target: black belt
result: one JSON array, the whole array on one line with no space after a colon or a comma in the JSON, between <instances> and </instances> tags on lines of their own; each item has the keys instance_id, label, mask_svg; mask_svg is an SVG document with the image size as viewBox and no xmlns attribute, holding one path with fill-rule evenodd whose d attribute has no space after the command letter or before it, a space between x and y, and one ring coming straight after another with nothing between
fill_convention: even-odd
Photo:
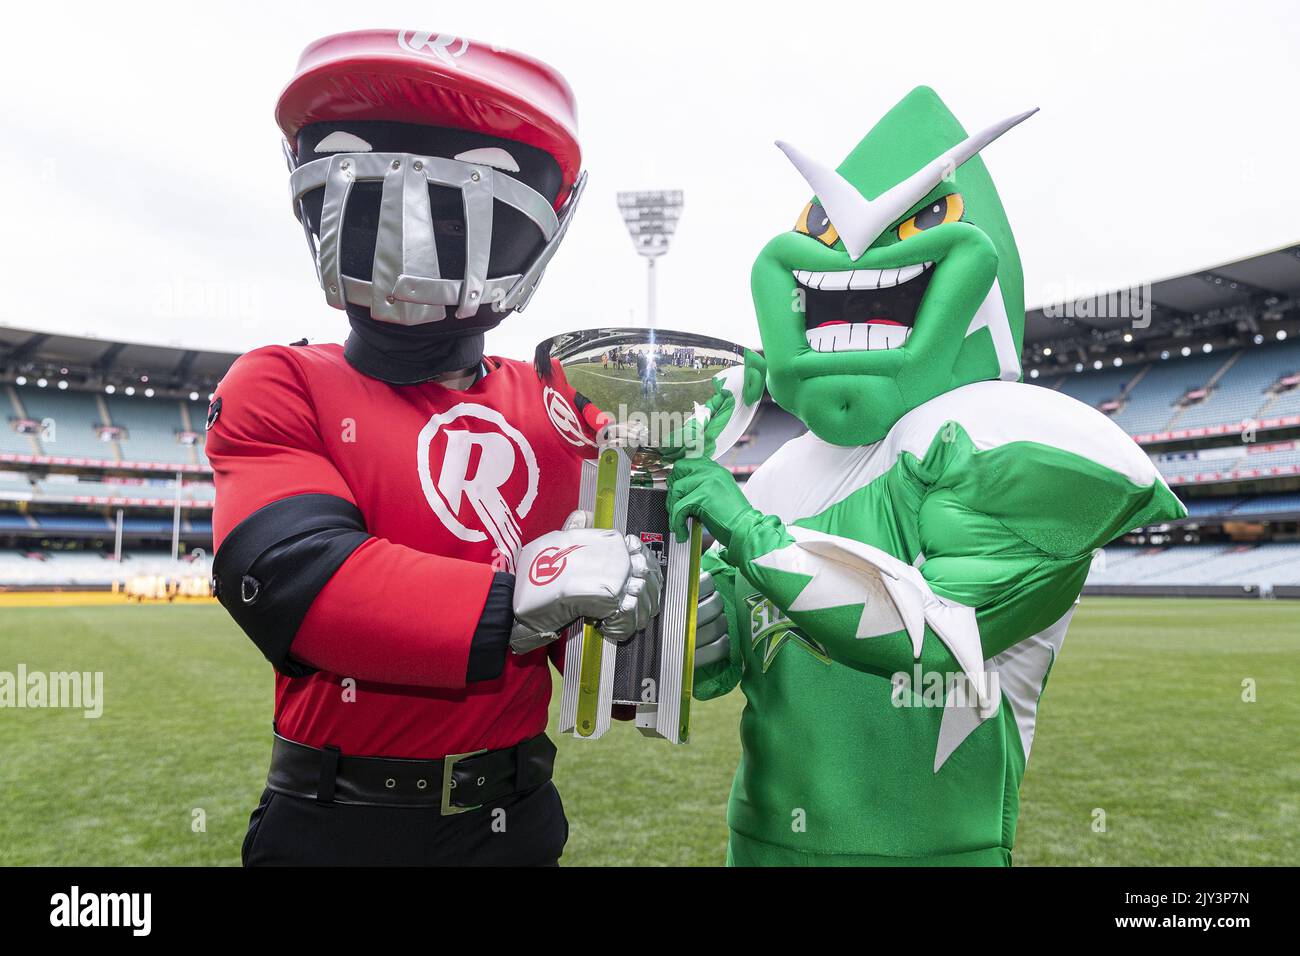
<instances>
[{"instance_id":1,"label":"black belt","mask_svg":"<svg viewBox=\"0 0 1300 956\"><path fill-rule=\"evenodd\" d=\"M334 747L319 749L291 741L275 734L267 786L271 791L315 800L321 803L413 808L438 808L443 816L461 813L544 784L551 779L556 749L544 733L506 749L456 754L433 760L347 756Z\"/></svg>"}]
</instances>

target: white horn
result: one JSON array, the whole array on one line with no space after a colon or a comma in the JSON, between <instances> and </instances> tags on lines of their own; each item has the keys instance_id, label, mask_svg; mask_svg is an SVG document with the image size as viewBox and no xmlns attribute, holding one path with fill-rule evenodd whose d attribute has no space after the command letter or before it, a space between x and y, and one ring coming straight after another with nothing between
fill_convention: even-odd
<instances>
[{"instance_id":1,"label":"white horn","mask_svg":"<svg viewBox=\"0 0 1300 956\"><path fill-rule=\"evenodd\" d=\"M782 150L813 190L853 259L857 260L885 227L878 224L878 217L873 203L865 198L856 188L833 169L823 166L788 143L777 141L775 145Z\"/></svg>"},{"instance_id":2,"label":"white horn","mask_svg":"<svg viewBox=\"0 0 1300 956\"><path fill-rule=\"evenodd\" d=\"M853 259L858 259L878 236L960 166L1004 133L1038 111L1034 108L1004 120L968 137L874 200L868 200L837 172L820 165L789 145L778 141L778 145L813 188Z\"/></svg>"}]
</instances>

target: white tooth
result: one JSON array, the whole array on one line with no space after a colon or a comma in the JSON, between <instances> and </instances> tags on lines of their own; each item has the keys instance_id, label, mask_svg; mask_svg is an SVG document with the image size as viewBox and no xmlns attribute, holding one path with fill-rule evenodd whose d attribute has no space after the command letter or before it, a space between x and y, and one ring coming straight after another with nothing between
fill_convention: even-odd
<instances>
[{"instance_id":1,"label":"white tooth","mask_svg":"<svg viewBox=\"0 0 1300 956\"><path fill-rule=\"evenodd\" d=\"M882 348L891 349L902 345L906 340L907 329L899 326L876 326L877 339L882 343Z\"/></svg>"},{"instance_id":2,"label":"white tooth","mask_svg":"<svg viewBox=\"0 0 1300 956\"><path fill-rule=\"evenodd\" d=\"M886 269L881 271L880 288L889 288L895 286L898 282L899 269Z\"/></svg>"},{"instance_id":3,"label":"white tooth","mask_svg":"<svg viewBox=\"0 0 1300 956\"><path fill-rule=\"evenodd\" d=\"M794 273L796 280L802 284L807 285L810 277L810 272L803 270L798 270Z\"/></svg>"},{"instance_id":4,"label":"white tooth","mask_svg":"<svg viewBox=\"0 0 1300 956\"><path fill-rule=\"evenodd\" d=\"M896 347L905 341L911 330L905 328L864 323L850 324L845 323L806 331L806 338L811 348L821 353L840 353L854 351L871 351L886 350Z\"/></svg>"},{"instance_id":5,"label":"white tooth","mask_svg":"<svg viewBox=\"0 0 1300 956\"><path fill-rule=\"evenodd\" d=\"M919 264L904 267L899 269L897 279L899 284L909 281L922 273L924 266Z\"/></svg>"},{"instance_id":6,"label":"white tooth","mask_svg":"<svg viewBox=\"0 0 1300 956\"><path fill-rule=\"evenodd\" d=\"M844 290L848 288L850 278L853 273L844 271L838 271L825 273L819 288L823 290Z\"/></svg>"},{"instance_id":7,"label":"white tooth","mask_svg":"<svg viewBox=\"0 0 1300 956\"><path fill-rule=\"evenodd\" d=\"M873 269L860 269L854 271L850 279L849 288L856 290L874 289L878 288L880 276L880 271Z\"/></svg>"}]
</instances>

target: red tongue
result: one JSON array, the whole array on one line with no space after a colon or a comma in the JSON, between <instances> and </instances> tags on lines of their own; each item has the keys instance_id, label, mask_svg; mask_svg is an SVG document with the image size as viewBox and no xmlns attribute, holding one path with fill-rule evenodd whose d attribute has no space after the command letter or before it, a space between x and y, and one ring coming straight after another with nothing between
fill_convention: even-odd
<instances>
[{"instance_id":1,"label":"red tongue","mask_svg":"<svg viewBox=\"0 0 1300 956\"><path fill-rule=\"evenodd\" d=\"M861 324L874 325L884 325L898 327L906 327L904 323L895 320L884 318L870 318ZM821 323L815 328L820 328L845 324L852 324L844 320L829 320Z\"/></svg>"}]
</instances>

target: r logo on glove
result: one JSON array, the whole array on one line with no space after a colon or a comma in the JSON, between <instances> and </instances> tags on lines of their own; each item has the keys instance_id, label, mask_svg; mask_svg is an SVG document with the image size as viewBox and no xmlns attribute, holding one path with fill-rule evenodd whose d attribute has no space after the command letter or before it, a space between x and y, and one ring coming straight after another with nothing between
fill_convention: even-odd
<instances>
[{"instance_id":1,"label":"r logo on glove","mask_svg":"<svg viewBox=\"0 0 1300 956\"><path fill-rule=\"evenodd\" d=\"M647 626L660 609L662 578L657 558L633 535L587 527L591 522L585 512L576 512L565 524L564 530L551 532L530 542L520 553L519 565L529 570L516 581L514 596L515 623L510 643L515 653L525 653L555 640L570 623L580 619L595 620L606 639L619 644Z\"/></svg>"},{"instance_id":2,"label":"r logo on glove","mask_svg":"<svg viewBox=\"0 0 1300 956\"><path fill-rule=\"evenodd\" d=\"M567 555L584 546L579 544L563 548L548 548L540 552L529 566L528 577L532 584L539 586L544 586L555 580L565 569Z\"/></svg>"}]
</instances>

